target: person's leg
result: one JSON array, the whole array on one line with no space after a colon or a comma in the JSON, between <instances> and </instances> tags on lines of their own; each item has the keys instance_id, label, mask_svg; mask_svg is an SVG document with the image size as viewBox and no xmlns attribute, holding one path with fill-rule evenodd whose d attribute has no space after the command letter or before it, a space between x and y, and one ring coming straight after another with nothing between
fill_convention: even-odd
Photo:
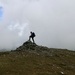
<instances>
[{"instance_id":1,"label":"person's leg","mask_svg":"<svg viewBox=\"0 0 75 75\"><path fill-rule=\"evenodd\" d=\"M29 38L29 42L31 38L31 37L30 35Z\"/></svg>"},{"instance_id":2,"label":"person's leg","mask_svg":"<svg viewBox=\"0 0 75 75\"><path fill-rule=\"evenodd\" d=\"M32 39L33 43L35 43L34 38L33 36Z\"/></svg>"}]
</instances>

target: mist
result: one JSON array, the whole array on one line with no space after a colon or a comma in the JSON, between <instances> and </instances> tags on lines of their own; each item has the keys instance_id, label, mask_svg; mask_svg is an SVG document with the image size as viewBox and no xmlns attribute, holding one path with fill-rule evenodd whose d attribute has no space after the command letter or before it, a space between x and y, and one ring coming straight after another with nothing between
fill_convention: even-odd
<instances>
[{"instance_id":1,"label":"mist","mask_svg":"<svg viewBox=\"0 0 75 75\"><path fill-rule=\"evenodd\" d=\"M75 0L0 0L0 50L5 49L9 50L14 49L21 45L26 41L28 40L30 33L30 31L34 31L36 34L35 40L36 44L46 46L50 48L63 48L75 50L75 45L74 47L75 43L75 9L74 11L75 4Z\"/></svg>"}]
</instances>

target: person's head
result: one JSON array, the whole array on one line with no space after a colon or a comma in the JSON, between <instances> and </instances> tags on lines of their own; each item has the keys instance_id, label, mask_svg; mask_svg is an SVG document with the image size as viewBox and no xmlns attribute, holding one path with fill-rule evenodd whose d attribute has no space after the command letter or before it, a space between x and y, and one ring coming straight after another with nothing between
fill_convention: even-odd
<instances>
[{"instance_id":1,"label":"person's head","mask_svg":"<svg viewBox=\"0 0 75 75\"><path fill-rule=\"evenodd\" d=\"M32 34L34 32L31 31L30 33Z\"/></svg>"}]
</instances>

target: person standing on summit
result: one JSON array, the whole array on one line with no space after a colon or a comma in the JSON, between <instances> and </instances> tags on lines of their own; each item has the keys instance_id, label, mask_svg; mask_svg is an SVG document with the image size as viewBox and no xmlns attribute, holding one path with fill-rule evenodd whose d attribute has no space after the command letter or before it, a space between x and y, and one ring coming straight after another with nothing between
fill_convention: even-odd
<instances>
[{"instance_id":1,"label":"person standing on summit","mask_svg":"<svg viewBox=\"0 0 75 75\"><path fill-rule=\"evenodd\" d=\"M35 33L31 31L30 33L31 35L29 37L29 42L32 38L33 43L35 43L34 38L36 36Z\"/></svg>"}]
</instances>

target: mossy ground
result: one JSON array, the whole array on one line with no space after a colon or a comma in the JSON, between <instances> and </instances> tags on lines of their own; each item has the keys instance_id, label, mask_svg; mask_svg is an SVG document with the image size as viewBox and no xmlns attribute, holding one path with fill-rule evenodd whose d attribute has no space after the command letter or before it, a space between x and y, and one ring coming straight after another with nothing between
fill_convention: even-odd
<instances>
[{"instance_id":1,"label":"mossy ground","mask_svg":"<svg viewBox=\"0 0 75 75\"><path fill-rule=\"evenodd\" d=\"M0 75L75 75L75 51L71 51L64 49L57 49L49 48L41 46L35 45L37 44L32 44L31 42L29 43L27 42L25 43L14 51L4 52L0 52Z\"/></svg>"},{"instance_id":2,"label":"mossy ground","mask_svg":"<svg viewBox=\"0 0 75 75\"><path fill-rule=\"evenodd\" d=\"M21 51L5 52L1 52L0 55L0 75L64 75L62 74L67 75L75 75L75 52L63 50L62 52L60 49L58 53L58 51L53 54L53 56L49 56L45 54L44 55L35 53L30 51L31 52L27 51Z\"/></svg>"}]
</instances>

